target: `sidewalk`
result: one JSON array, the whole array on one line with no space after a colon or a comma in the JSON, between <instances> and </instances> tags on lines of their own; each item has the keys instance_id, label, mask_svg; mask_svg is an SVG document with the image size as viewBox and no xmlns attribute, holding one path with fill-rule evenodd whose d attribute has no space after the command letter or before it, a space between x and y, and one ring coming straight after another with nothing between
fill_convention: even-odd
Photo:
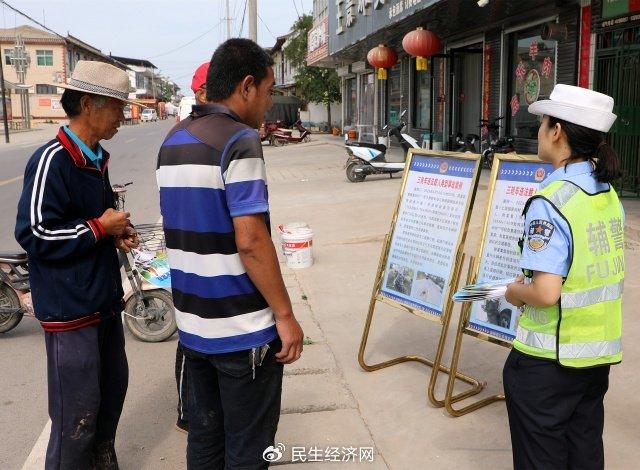
<instances>
[{"instance_id":1,"label":"sidewalk","mask_svg":"<svg viewBox=\"0 0 640 470\"><path fill-rule=\"evenodd\" d=\"M292 461L291 446L316 447L374 447L374 463L350 463L365 468L420 469L512 468L506 409L502 403L495 404L460 418L451 418L444 410L428 405L426 389L430 369L415 363L405 363L372 373L364 372L357 362L357 353L383 239L388 230L400 185L400 178L370 177L363 183L347 183L342 166L346 158L341 140L328 136L316 136L311 143L277 149L265 148L272 213L272 225L305 220L314 231L315 265L310 268L292 271L283 266L285 279L294 303L294 309L312 343L307 346L300 362L286 368L283 410L277 441L287 446L285 454L279 463ZM605 443L608 469L634 467L640 412L640 398L636 392L640 382L635 371L640 360L640 346L633 340L640 331L640 322L632 314L632 306L639 301L640 267L640 242L630 239L627 243L627 285L625 301L625 361L612 369L606 412ZM374 363L402 355L412 354L433 357L439 332L439 325L379 304L373 323L366 356L367 363ZM484 394L501 393L501 371L508 349L465 336L460 366L462 370L488 383ZM480 184L465 250L471 256L476 250L486 199L487 180L485 176ZM625 200L628 231L640 226L640 200ZM305 463L305 468L344 468L338 464L322 461L313 464ZM437 397L442 397L446 379L443 375L438 382ZM449 362L452 334L450 330L445 362ZM457 324L458 312L456 308L451 328ZM303 462L299 461L284 466L294 468Z\"/></svg>"}]
</instances>

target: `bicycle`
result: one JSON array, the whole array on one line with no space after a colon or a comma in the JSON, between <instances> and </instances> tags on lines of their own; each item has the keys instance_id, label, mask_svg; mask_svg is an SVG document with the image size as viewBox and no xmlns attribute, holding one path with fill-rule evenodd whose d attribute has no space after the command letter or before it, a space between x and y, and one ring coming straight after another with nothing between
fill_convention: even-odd
<instances>
[{"instance_id":1,"label":"bicycle","mask_svg":"<svg viewBox=\"0 0 640 470\"><path fill-rule=\"evenodd\" d=\"M139 224L134 226L138 235L139 247L131 250L132 264L128 254L118 250L118 257L131 286L131 291L125 294L124 317L125 324L132 334L139 339L146 342L161 342L171 337L177 329L174 306L170 292L170 271L166 256L166 247L162 224ZM124 210L126 189L131 183L120 185L112 185L116 201L116 210Z\"/></svg>"}]
</instances>

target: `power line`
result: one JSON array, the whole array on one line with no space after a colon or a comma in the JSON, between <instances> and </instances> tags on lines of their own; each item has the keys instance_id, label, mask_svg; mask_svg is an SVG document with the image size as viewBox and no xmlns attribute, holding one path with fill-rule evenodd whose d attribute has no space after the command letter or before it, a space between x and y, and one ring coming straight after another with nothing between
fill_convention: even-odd
<instances>
[{"instance_id":1,"label":"power line","mask_svg":"<svg viewBox=\"0 0 640 470\"><path fill-rule=\"evenodd\" d=\"M171 80L174 81L184 78L188 76L193 75L194 72L192 70L191 72L181 75L177 77L172 78Z\"/></svg>"},{"instance_id":2,"label":"power line","mask_svg":"<svg viewBox=\"0 0 640 470\"><path fill-rule=\"evenodd\" d=\"M214 26L200 35L186 43L182 45L170 50L160 54L149 57L148 59L152 59L164 56L170 54L187 46L215 30L223 21L222 19Z\"/></svg>"},{"instance_id":3,"label":"power line","mask_svg":"<svg viewBox=\"0 0 640 470\"><path fill-rule=\"evenodd\" d=\"M238 37L241 37L243 31L245 18L247 7L248 0L245 0L244 8L243 13L240 29L238 35Z\"/></svg>"},{"instance_id":4,"label":"power line","mask_svg":"<svg viewBox=\"0 0 640 470\"><path fill-rule=\"evenodd\" d=\"M277 38L273 33L268 26L264 21L259 14L258 12L257 15L257 16L259 20L260 20L267 30L272 36L273 38L277 40Z\"/></svg>"},{"instance_id":5,"label":"power line","mask_svg":"<svg viewBox=\"0 0 640 470\"><path fill-rule=\"evenodd\" d=\"M1 4L12 10L16 13L26 18L36 24L42 28L63 39L67 39L55 31L49 28L32 17L18 9L9 4L4 0L0 0Z\"/></svg>"},{"instance_id":6,"label":"power line","mask_svg":"<svg viewBox=\"0 0 640 470\"><path fill-rule=\"evenodd\" d=\"M300 18L300 13L299 13L297 5L295 0L292 0L296 13L298 17L299 20Z\"/></svg>"}]
</instances>

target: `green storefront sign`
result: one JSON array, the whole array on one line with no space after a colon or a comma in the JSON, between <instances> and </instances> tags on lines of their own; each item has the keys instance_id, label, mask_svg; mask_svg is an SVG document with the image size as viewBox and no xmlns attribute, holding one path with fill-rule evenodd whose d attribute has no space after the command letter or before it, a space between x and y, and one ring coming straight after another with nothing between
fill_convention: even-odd
<instances>
[{"instance_id":1,"label":"green storefront sign","mask_svg":"<svg viewBox=\"0 0 640 470\"><path fill-rule=\"evenodd\" d=\"M611 18L627 14L636 11L640 9L640 0L603 0L603 19Z\"/></svg>"}]
</instances>

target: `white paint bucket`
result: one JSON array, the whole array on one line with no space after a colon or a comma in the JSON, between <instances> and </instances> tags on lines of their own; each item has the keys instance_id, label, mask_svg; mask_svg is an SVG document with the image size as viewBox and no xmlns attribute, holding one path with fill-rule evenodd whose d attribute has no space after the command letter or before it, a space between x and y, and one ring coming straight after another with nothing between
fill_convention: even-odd
<instances>
[{"instance_id":1,"label":"white paint bucket","mask_svg":"<svg viewBox=\"0 0 640 470\"><path fill-rule=\"evenodd\" d=\"M281 239L283 255L285 256L287 266L294 269L304 268L312 266L313 262L313 253L312 249L313 243L313 232L305 222L296 222L278 226L278 230Z\"/></svg>"}]
</instances>

